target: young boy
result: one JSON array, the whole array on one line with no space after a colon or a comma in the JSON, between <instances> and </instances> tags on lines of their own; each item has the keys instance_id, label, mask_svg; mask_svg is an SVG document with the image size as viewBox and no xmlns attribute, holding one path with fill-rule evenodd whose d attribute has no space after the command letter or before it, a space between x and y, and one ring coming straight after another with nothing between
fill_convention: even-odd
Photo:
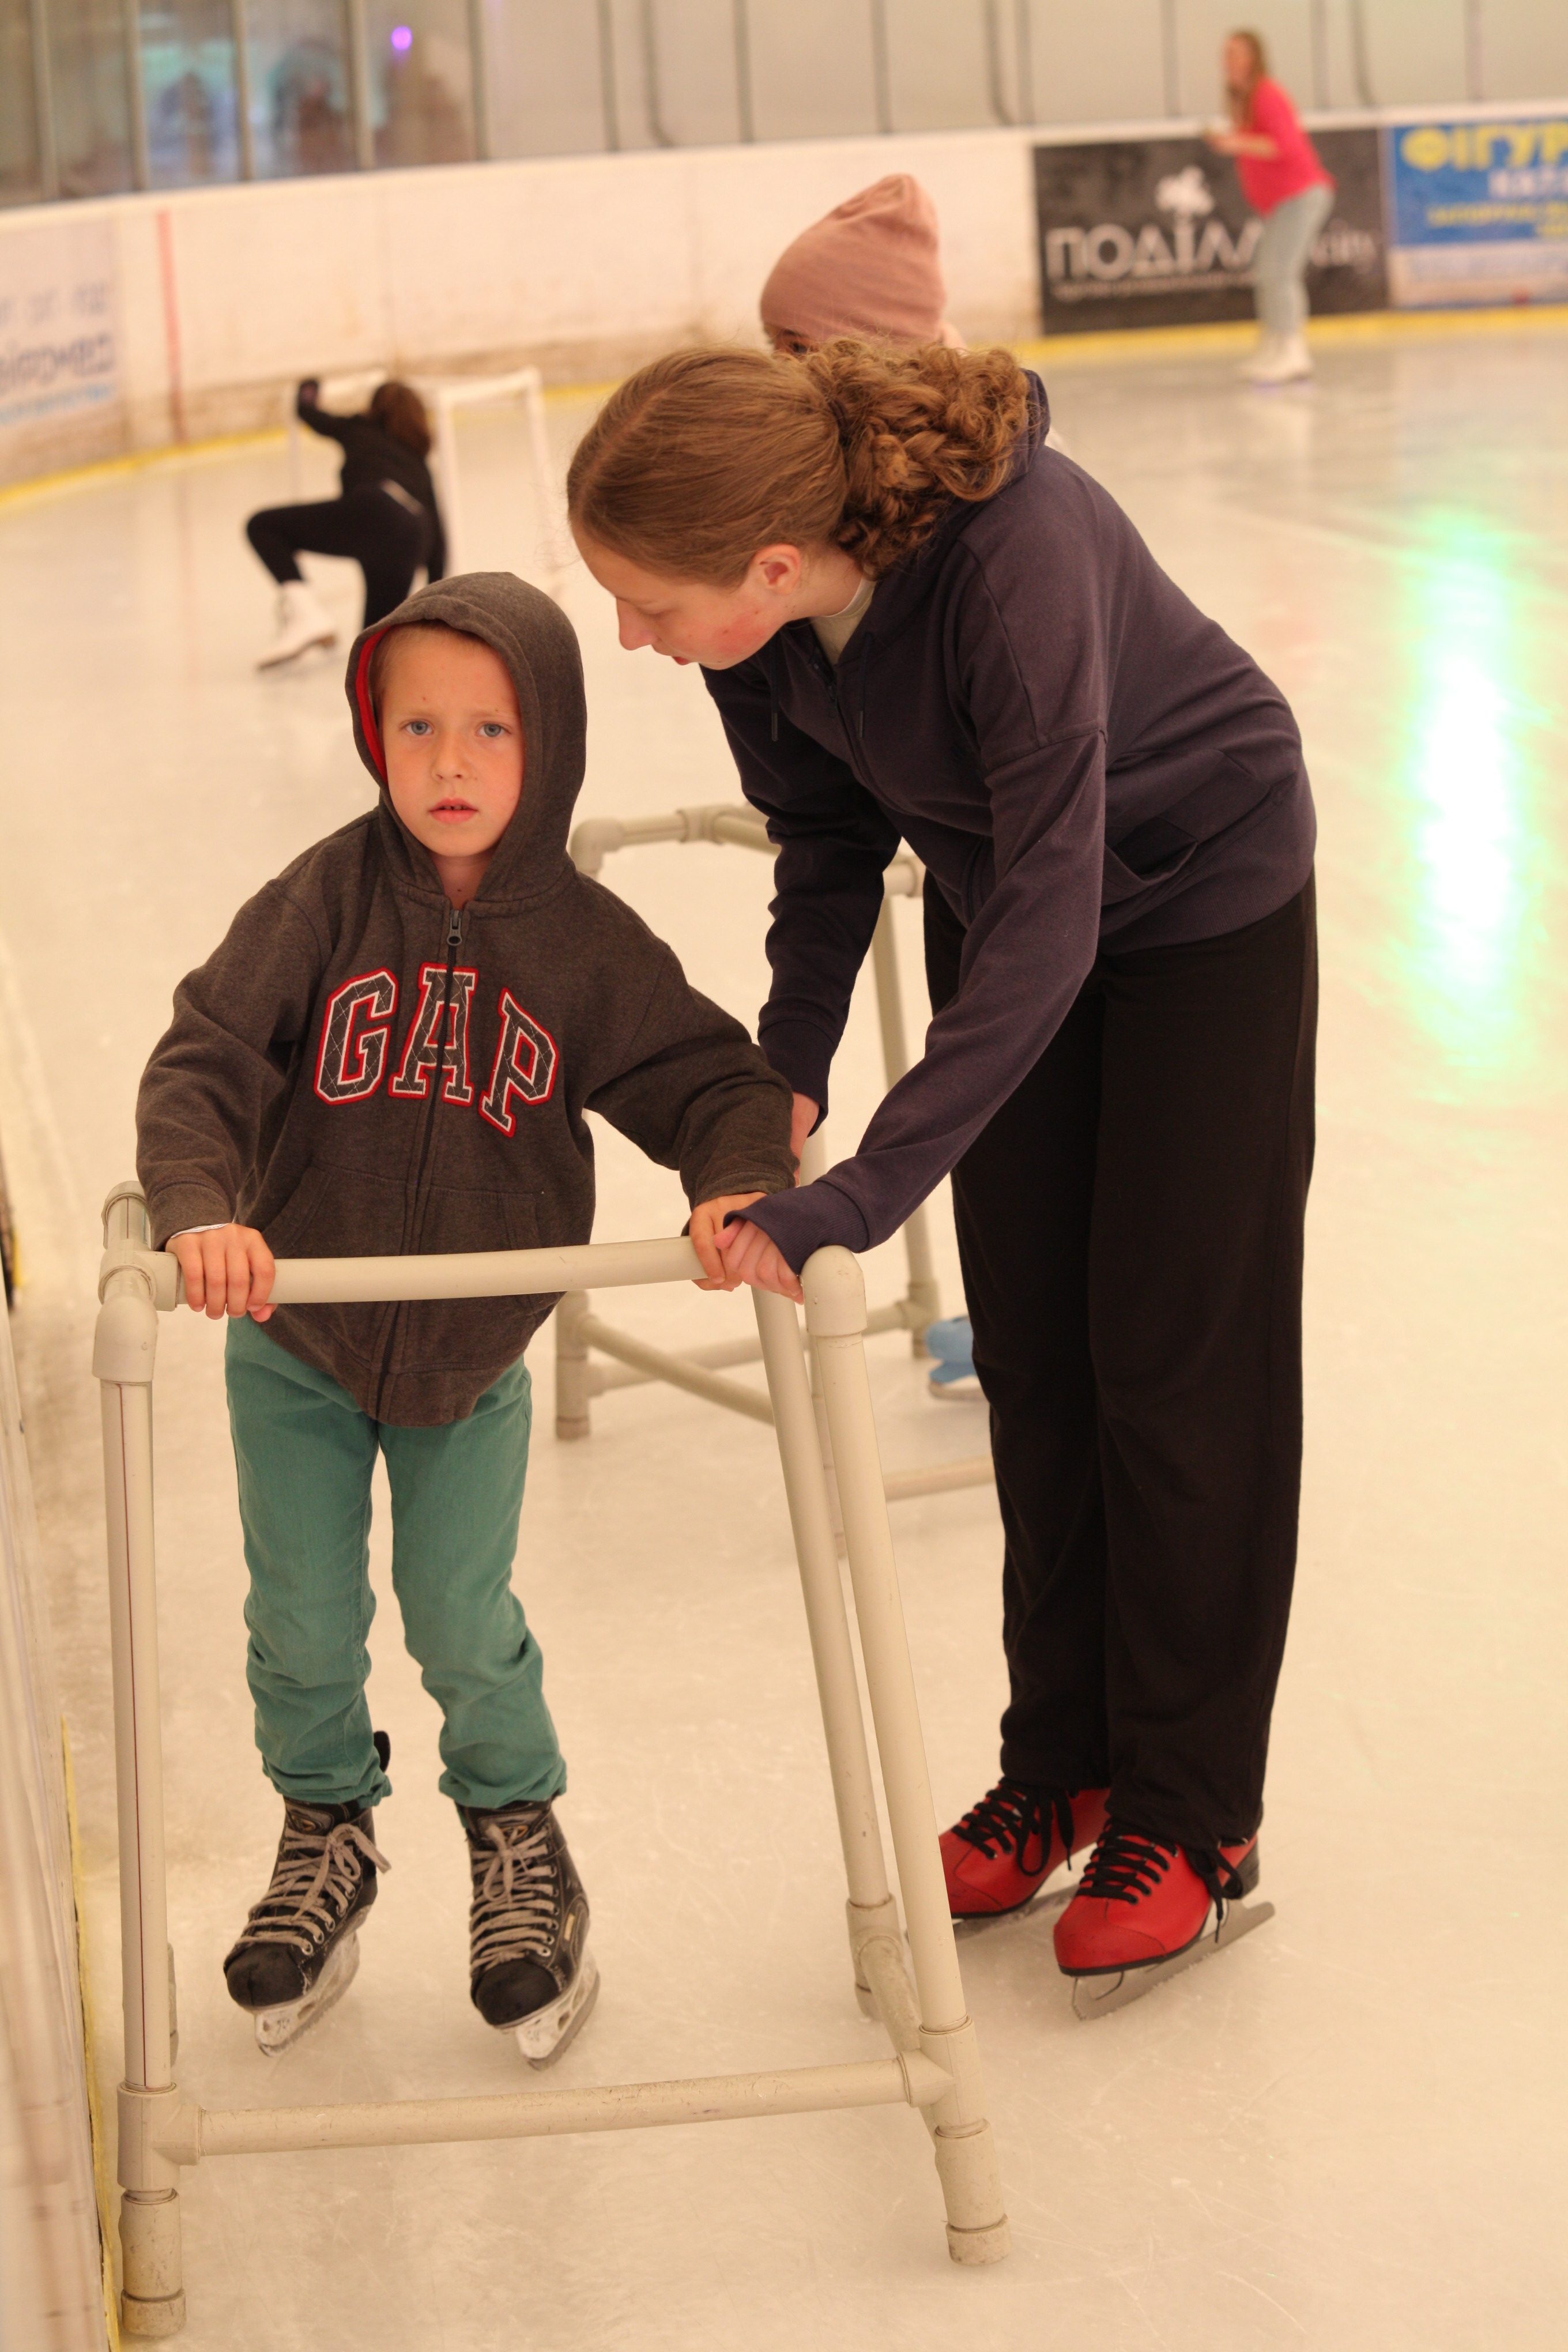
<instances>
[{"instance_id":1,"label":"young boy","mask_svg":"<svg viewBox=\"0 0 1568 2352\"><path fill-rule=\"evenodd\" d=\"M282 2048L345 1990L357 1964L356 1924L377 1893L372 1809L388 1792L388 1746L366 1710L370 1483L378 1450L386 1459L394 1517L393 1577L409 1647L443 1713L441 1790L456 1801L471 1853L470 1991L480 2014L543 2065L583 2023L596 1990L583 1889L552 1810L566 1774L542 1688L541 1655L510 1586L531 1427L525 1345L555 1302L547 1297L273 1308L273 1257L521 1248L585 1242L595 1204L590 1107L682 1176L702 1265L723 1280L714 1238L727 1212L793 1182L789 1093L735 1022L689 987L673 955L616 897L574 872L565 848L583 771L585 717L578 645L555 604L508 574L481 574L426 587L356 640L346 681L359 752L381 787L379 806L305 853L243 908L209 961L184 980L140 1089L138 1163L157 1243L179 1256L190 1306L228 1318L226 1377L249 1584L247 1670L264 1769L285 1801L285 1824L270 1885L224 1965L263 2048Z\"/></svg>"}]
</instances>

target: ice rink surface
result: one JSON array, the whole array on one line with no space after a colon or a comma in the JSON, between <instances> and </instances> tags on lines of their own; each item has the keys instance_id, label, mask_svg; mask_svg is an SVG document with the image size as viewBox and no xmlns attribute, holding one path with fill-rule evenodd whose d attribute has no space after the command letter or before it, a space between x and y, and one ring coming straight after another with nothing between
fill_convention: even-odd
<instances>
[{"instance_id":1,"label":"ice rink surface","mask_svg":"<svg viewBox=\"0 0 1568 2352\"><path fill-rule=\"evenodd\" d=\"M1135 361L1067 354L1047 373L1070 448L1119 495L1177 581L1260 658L1299 712L1320 807L1323 994L1319 1160L1309 1230L1309 1431L1299 1595L1278 1713L1262 1850L1273 1925L1116 2018L1079 2025L1050 1961L1048 1920L1026 1915L963 1940L1015 2235L1012 2261L990 2272L952 2267L924 2134L896 2110L516 2145L213 2160L184 2179L189 2352L799 2351L804 2347L1331 2347L1342 2352L1558 2347L1567 2295L1563 1811L1568 1318L1568 815L1561 750L1568 712L1568 331L1530 320L1514 330L1329 341L1315 387L1258 396L1235 383L1233 351L1152 348ZM133 1090L177 981L263 877L370 800L349 736L338 657L258 680L268 588L239 536L247 509L287 495L281 442L141 471L0 509L7 776L0 805L0 1122L26 1255L16 1328L79 1795L98 2074L110 2120L120 2045L113 1799L97 1402L87 1368L100 1198L132 1165ZM548 1328L533 1349L539 1410L518 1571L573 1772L563 1814L594 1904L602 2001L554 2079L567 2084L879 2054L851 2000L837 1848L781 1487L769 1432L664 1390L606 1397L586 1444L554 1441ZM222 1987L220 1959L268 1875L279 1811L255 1760L243 1670L243 1580L216 1333L185 1317L163 1326L157 1400L171 1887L184 2085L210 2105L513 2090L522 2066L468 2005L465 1849L436 1780L436 1715L402 1649L379 1528L374 1715L393 1735L395 1794L376 1822L391 1861L350 1999L290 2055L268 2062ZM1002 1687L995 1504L973 1491L894 1507L938 1811L950 1819L990 1783ZM588 663L591 751L583 813L627 814L737 795L717 721L696 676L616 647L610 606L580 572L565 592ZM747 852L698 846L626 853L605 874L675 942L697 982L749 1018L762 997L766 863ZM533 568L539 539L515 425L478 415L460 426L473 562ZM889 1465L980 1449L980 1410L933 1402L900 1339L871 1346ZM679 1188L605 1136L599 1236L674 1230ZM744 1302L623 1293L616 1318L663 1341L743 1329ZM847 1150L877 1097L876 1024L864 989L836 1077L836 1142ZM315 564L346 637L357 621L357 574ZM905 990L921 1006L917 910L900 907ZM563 398L550 412L560 464L592 408ZM947 1208L938 1202L945 1311L961 1309ZM874 1301L897 1285L887 1252L868 1265Z\"/></svg>"}]
</instances>

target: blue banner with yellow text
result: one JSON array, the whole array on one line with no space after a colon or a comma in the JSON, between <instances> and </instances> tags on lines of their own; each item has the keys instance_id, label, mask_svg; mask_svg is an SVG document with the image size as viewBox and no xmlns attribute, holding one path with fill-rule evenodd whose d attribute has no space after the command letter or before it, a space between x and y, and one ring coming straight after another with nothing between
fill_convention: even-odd
<instances>
[{"instance_id":1,"label":"blue banner with yellow text","mask_svg":"<svg viewBox=\"0 0 1568 2352\"><path fill-rule=\"evenodd\" d=\"M1546 112L1517 111L1403 119L1384 127L1390 291L1396 308L1568 299L1568 106Z\"/></svg>"}]
</instances>

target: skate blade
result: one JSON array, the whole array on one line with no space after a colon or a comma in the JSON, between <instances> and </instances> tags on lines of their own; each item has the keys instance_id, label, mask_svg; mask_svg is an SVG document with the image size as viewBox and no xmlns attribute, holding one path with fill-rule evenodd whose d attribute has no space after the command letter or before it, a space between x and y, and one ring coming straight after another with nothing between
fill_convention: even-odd
<instances>
[{"instance_id":1,"label":"skate blade","mask_svg":"<svg viewBox=\"0 0 1568 2352\"><path fill-rule=\"evenodd\" d=\"M600 1990L598 1969L591 1953L584 1949L577 1978L557 2000L503 2031L513 2032L523 2055L532 2068L541 2069L555 2063L585 2023Z\"/></svg>"},{"instance_id":2,"label":"skate blade","mask_svg":"<svg viewBox=\"0 0 1568 2352\"><path fill-rule=\"evenodd\" d=\"M254 2013L257 2046L268 2056L279 2055L299 2041L345 1993L356 1975L359 1964L357 1933L351 1932L333 1948L314 1987L300 2000Z\"/></svg>"},{"instance_id":3,"label":"skate blade","mask_svg":"<svg viewBox=\"0 0 1568 2352\"><path fill-rule=\"evenodd\" d=\"M1069 1877L1062 1885L1037 1893L1026 1901L1005 1911L952 1916L954 1937L963 1939L977 1932L984 1932L1012 1923L1050 1920L1066 1908L1078 1890L1078 1880Z\"/></svg>"},{"instance_id":4,"label":"skate blade","mask_svg":"<svg viewBox=\"0 0 1568 2352\"><path fill-rule=\"evenodd\" d=\"M1164 1961L1131 1969L1111 1975L1078 1977L1072 1980L1072 2003L1075 2014L1085 2022L1132 2003L1159 1985L1234 1943L1276 1916L1273 1903L1228 1904L1223 1922L1216 1931L1206 1931L1184 1950Z\"/></svg>"},{"instance_id":5,"label":"skate blade","mask_svg":"<svg viewBox=\"0 0 1568 2352\"><path fill-rule=\"evenodd\" d=\"M306 655L315 651L330 651L337 646L336 632L310 639L307 643L286 653L264 655L257 658L256 668L260 673L288 667L303 660Z\"/></svg>"}]
</instances>

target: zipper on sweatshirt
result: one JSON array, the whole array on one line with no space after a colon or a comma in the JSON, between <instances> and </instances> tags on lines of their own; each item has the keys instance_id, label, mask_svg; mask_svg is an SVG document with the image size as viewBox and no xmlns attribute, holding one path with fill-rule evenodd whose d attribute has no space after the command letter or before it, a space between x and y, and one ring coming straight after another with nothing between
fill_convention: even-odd
<instances>
[{"instance_id":1,"label":"zipper on sweatshirt","mask_svg":"<svg viewBox=\"0 0 1568 2352\"><path fill-rule=\"evenodd\" d=\"M858 726L851 730L847 706L839 700L840 667L830 662L813 632L807 656L826 692L831 708L839 725L845 747L846 763L858 782L870 793L873 789L856 755L857 738L863 740L865 730L865 688L866 655L862 646L857 669L858 685ZM775 698L775 740L777 702Z\"/></svg>"},{"instance_id":2,"label":"zipper on sweatshirt","mask_svg":"<svg viewBox=\"0 0 1568 2352\"><path fill-rule=\"evenodd\" d=\"M405 1231L405 1252L417 1248L422 1221L421 1195L430 1155L437 1110L445 1079L442 1052L437 1049L415 1174L411 1212ZM456 955L462 940L461 914L456 907L448 904L445 944L446 957L440 1012L436 1035L444 1044ZM377 1398L378 1416L390 1374L390 1357L404 1308L395 1306L382 1351L381 1381Z\"/></svg>"},{"instance_id":3,"label":"zipper on sweatshirt","mask_svg":"<svg viewBox=\"0 0 1568 2352\"><path fill-rule=\"evenodd\" d=\"M456 955L462 938L460 910L449 905L445 945L446 958L439 1017L436 1035L440 1042L431 1078L431 1086L414 1188L414 1217L411 1244L417 1244L421 1224L420 1198L432 1143L436 1113L445 1078L443 1055Z\"/></svg>"}]
</instances>

